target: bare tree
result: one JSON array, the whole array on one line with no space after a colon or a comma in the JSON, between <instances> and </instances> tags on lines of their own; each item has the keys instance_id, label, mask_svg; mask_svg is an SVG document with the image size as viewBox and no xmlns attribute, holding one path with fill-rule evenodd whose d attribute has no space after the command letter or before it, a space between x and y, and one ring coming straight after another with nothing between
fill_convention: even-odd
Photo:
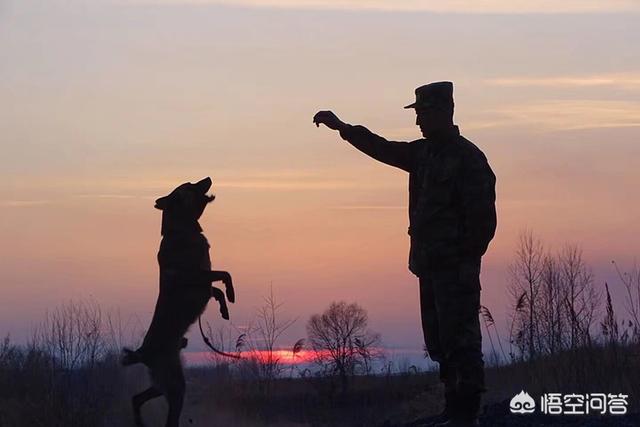
<instances>
[{"instance_id":1,"label":"bare tree","mask_svg":"<svg viewBox=\"0 0 640 427\"><path fill-rule=\"evenodd\" d=\"M343 393L347 390L348 378L358 372L366 373L370 372L372 360L379 356L378 349L380 342L380 335L372 332L368 329L368 316L366 310L355 303L349 304L345 302L334 302L321 314L313 314L307 324L308 340L315 354L315 360L325 371L331 374L336 374L340 377Z\"/></svg>"},{"instance_id":2,"label":"bare tree","mask_svg":"<svg viewBox=\"0 0 640 427\"><path fill-rule=\"evenodd\" d=\"M93 300L72 300L48 312L43 321L35 328L31 341L23 354L24 371L30 378L25 380L27 384L39 382L38 386L32 386L27 396L32 396L37 388L42 402L42 407L34 416L42 417L44 421L26 423L32 425L48 425L55 420L55 425L98 425L98 421L104 418L111 406L116 400L123 383L123 379L118 361L119 350L115 343L124 336L124 328L118 314L111 314L105 311Z\"/></svg>"},{"instance_id":3,"label":"bare tree","mask_svg":"<svg viewBox=\"0 0 640 427\"><path fill-rule=\"evenodd\" d=\"M109 345L105 337L105 325L103 312L97 303L90 301L70 301L47 313L44 320L34 333L34 343L52 357L58 369L69 371L82 367L92 367L104 356Z\"/></svg>"},{"instance_id":4,"label":"bare tree","mask_svg":"<svg viewBox=\"0 0 640 427\"><path fill-rule=\"evenodd\" d=\"M629 324L632 340L637 343L640 342L640 266L634 265L630 272L622 272L615 261L612 261L620 279L623 283L626 291L625 308L630 317Z\"/></svg>"},{"instance_id":5,"label":"bare tree","mask_svg":"<svg viewBox=\"0 0 640 427\"><path fill-rule=\"evenodd\" d=\"M595 317L600 305L600 293L595 290L593 283L593 274L584 261L582 255L582 251L577 245L566 245L558 257L562 282L565 312L569 320L569 348L573 349L583 345L591 344L591 327L595 321Z\"/></svg>"},{"instance_id":6,"label":"bare tree","mask_svg":"<svg viewBox=\"0 0 640 427\"><path fill-rule=\"evenodd\" d=\"M277 346L278 341L282 334L294 324L297 319L280 319L280 313L283 303L278 303L271 287L268 296L264 298L264 304L257 311L256 316L246 329L246 340L242 343L248 347L250 358L245 360L240 364L241 368L259 381L265 392L269 393L272 381L279 377L285 368L282 363Z\"/></svg>"},{"instance_id":7,"label":"bare tree","mask_svg":"<svg viewBox=\"0 0 640 427\"><path fill-rule=\"evenodd\" d=\"M543 263L544 251L542 243L528 230L521 233L519 243L514 261L509 267L511 279L510 291L517 303L512 322L514 323L516 332L515 340L522 352L525 348L529 357L535 357L540 344L537 340L539 336L538 307L540 290L543 273Z\"/></svg>"},{"instance_id":8,"label":"bare tree","mask_svg":"<svg viewBox=\"0 0 640 427\"><path fill-rule=\"evenodd\" d=\"M529 231L525 231L521 236L514 262L510 265L511 281L510 291L515 302L515 309L513 314L511 340L516 344L521 356L531 359L540 354L552 354L567 349L572 349L591 344L592 338L591 329L596 320L600 305L601 295L594 287L593 274L584 261L581 249L575 245L565 245L557 255L545 252L543 244Z\"/></svg>"},{"instance_id":9,"label":"bare tree","mask_svg":"<svg viewBox=\"0 0 640 427\"><path fill-rule=\"evenodd\" d=\"M549 354L553 354L564 349L564 338L567 327L566 317L563 311L565 298L558 261L556 257L546 254L542 261L542 270L540 296L539 310L541 351Z\"/></svg>"}]
</instances>

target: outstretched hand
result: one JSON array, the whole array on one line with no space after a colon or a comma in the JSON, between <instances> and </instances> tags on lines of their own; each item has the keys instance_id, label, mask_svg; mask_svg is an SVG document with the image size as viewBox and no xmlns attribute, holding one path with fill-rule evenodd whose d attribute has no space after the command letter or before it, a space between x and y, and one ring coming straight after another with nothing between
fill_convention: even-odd
<instances>
[{"instance_id":1,"label":"outstretched hand","mask_svg":"<svg viewBox=\"0 0 640 427\"><path fill-rule=\"evenodd\" d=\"M345 128L347 124L343 122L331 111L320 111L314 115L313 120L317 127L322 124L333 130L341 130Z\"/></svg>"}]
</instances>

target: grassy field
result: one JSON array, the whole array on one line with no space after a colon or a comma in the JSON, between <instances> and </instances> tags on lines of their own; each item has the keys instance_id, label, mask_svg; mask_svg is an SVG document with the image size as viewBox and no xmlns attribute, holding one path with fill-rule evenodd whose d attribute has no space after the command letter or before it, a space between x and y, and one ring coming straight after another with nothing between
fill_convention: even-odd
<instances>
[{"instance_id":1,"label":"grassy field","mask_svg":"<svg viewBox=\"0 0 640 427\"><path fill-rule=\"evenodd\" d=\"M244 378L234 366L222 365L188 369L186 402L182 420L183 426L346 426L397 425L437 413L441 407L441 387L434 372L352 377L347 391L343 393L335 377L278 378L269 381ZM57 370L48 355L35 349L16 347L6 340L0 353L0 423L3 427L24 426L131 426L130 396L149 385L146 370L143 365L122 369L115 357L108 356L88 367L67 371ZM544 392L583 393L589 392L622 393L630 395L630 411L637 411L638 405L640 368L639 347L635 346L596 346L540 359L533 362L522 362L487 369L488 392L485 396L485 405L506 401L522 389L534 396ZM157 399L142 408L149 427L163 425L166 409L164 399Z\"/></svg>"}]
</instances>

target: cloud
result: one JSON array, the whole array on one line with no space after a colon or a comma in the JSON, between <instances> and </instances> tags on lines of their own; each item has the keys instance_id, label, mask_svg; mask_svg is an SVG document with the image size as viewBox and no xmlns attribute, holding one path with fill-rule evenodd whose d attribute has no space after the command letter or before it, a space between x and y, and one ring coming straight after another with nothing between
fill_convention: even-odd
<instances>
[{"instance_id":1,"label":"cloud","mask_svg":"<svg viewBox=\"0 0 640 427\"><path fill-rule=\"evenodd\" d=\"M213 4L234 6L284 8L291 9L323 9L356 10L407 11L418 11L448 13L588 13L611 12L640 12L640 3L634 0L567 0L563 1L551 0L485 0L481 1L475 0L367 0L119 0L120 2L135 3L176 4Z\"/></svg>"},{"instance_id":2,"label":"cloud","mask_svg":"<svg viewBox=\"0 0 640 427\"><path fill-rule=\"evenodd\" d=\"M260 180L222 180L217 183L215 187L225 188L248 189L275 190L311 190L336 189L355 188L356 184L344 181L334 180L302 181L304 180L285 180L264 179Z\"/></svg>"},{"instance_id":3,"label":"cloud","mask_svg":"<svg viewBox=\"0 0 640 427\"><path fill-rule=\"evenodd\" d=\"M330 209L339 210L365 210L363 211L370 210L406 210L407 208L406 206L394 205L343 205L339 206L334 206Z\"/></svg>"},{"instance_id":4,"label":"cloud","mask_svg":"<svg viewBox=\"0 0 640 427\"><path fill-rule=\"evenodd\" d=\"M126 199L145 198L149 198L149 196L139 196L127 194L79 194L75 197L82 198L87 198L110 199Z\"/></svg>"},{"instance_id":5,"label":"cloud","mask_svg":"<svg viewBox=\"0 0 640 427\"><path fill-rule=\"evenodd\" d=\"M345 171L339 169L324 173L313 170L290 170L285 169L261 172L248 170L241 174L237 172L226 173L218 179L214 179L213 190L217 188L226 188L273 191L320 190L341 190L359 188L373 188L380 189L380 186L358 178L352 179L348 176L344 176ZM330 178L335 174L341 178Z\"/></svg>"},{"instance_id":6,"label":"cloud","mask_svg":"<svg viewBox=\"0 0 640 427\"><path fill-rule=\"evenodd\" d=\"M562 88L573 88L577 87L581 88L598 87L619 87L625 89L640 89L640 75L628 73L621 73L617 74L588 75L584 76L560 76L538 77L515 77L497 78L485 80L485 84L494 86L515 87L539 87Z\"/></svg>"},{"instance_id":7,"label":"cloud","mask_svg":"<svg viewBox=\"0 0 640 427\"><path fill-rule=\"evenodd\" d=\"M2 200L0 202L0 206L5 207L19 208L20 207L32 207L46 205L52 202L48 200Z\"/></svg>"},{"instance_id":8,"label":"cloud","mask_svg":"<svg viewBox=\"0 0 640 427\"><path fill-rule=\"evenodd\" d=\"M622 101L580 100L558 100L553 101L507 106L487 111L486 117L467 124L465 127L474 129L504 127L533 126L543 131L572 130L606 128L636 127L640 126L640 102Z\"/></svg>"}]
</instances>

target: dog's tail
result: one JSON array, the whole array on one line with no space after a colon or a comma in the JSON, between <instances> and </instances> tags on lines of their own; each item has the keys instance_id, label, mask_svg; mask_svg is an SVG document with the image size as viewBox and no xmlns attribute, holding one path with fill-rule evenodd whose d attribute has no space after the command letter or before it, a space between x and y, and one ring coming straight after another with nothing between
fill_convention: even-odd
<instances>
[{"instance_id":1,"label":"dog's tail","mask_svg":"<svg viewBox=\"0 0 640 427\"><path fill-rule=\"evenodd\" d=\"M121 357L120 361L122 366L128 366L139 363L143 363L143 358L139 351L135 351L128 348L123 348Z\"/></svg>"},{"instance_id":2,"label":"dog's tail","mask_svg":"<svg viewBox=\"0 0 640 427\"><path fill-rule=\"evenodd\" d=\"M231 354L217 349L212 344L206 335L205 335L202 327L201 316L200 316L198 320L199 327L203 341L213 352L218 354L222 356L237 359L241 359L241 356L235 354Z\"/></svg>"}]
</instances>

